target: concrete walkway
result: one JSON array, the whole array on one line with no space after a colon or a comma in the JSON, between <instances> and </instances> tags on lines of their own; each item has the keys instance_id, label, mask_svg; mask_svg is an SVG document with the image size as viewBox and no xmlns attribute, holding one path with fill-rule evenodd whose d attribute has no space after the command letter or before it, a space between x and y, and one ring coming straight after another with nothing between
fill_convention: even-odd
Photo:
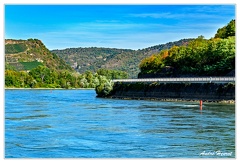
<instances>
[{"instance_id":1,"label":"concrete walkway","mask_svg":"<svg viewBox=\"0 0 240 163\"><path fill-rule=\"evenodd\" d=\"M222 83L235 82L235 77L184 77L182 78L151 78L133 79L115 79L111 81L116 82L125 82L129 83L142 82L153 82L170 83L180 83L184 82L195 83Z\"/></svg>"}]
</instances>

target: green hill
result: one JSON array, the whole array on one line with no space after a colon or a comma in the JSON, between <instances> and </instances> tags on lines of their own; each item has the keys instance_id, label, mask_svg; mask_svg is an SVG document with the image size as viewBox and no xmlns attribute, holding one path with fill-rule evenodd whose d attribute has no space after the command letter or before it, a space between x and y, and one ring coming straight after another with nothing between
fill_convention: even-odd
<instances>
[{"instance_id":1,"label":"green hill","mask_svg":"<svg viewBox=\"0 0 240 163\"><path fill-rule=\"evenodd\" d=\"M21 40L6 39L5 42L5 57L6 69L14 69L18 71L26 70L30 70L37 67L37 66L42 65L48 67L49 69L62 70L73 70L70 66L66 64L64 60L63 60L55 54L51 53L40 40L35 39Z\"/></svg>"},{"instance_id":2,"label":"green hill","mask_svg":"<svg viewBox=\"0 0 240 163\"><path fill-rule=\"evenodd\" d=\"M98 69L102 68L106 69L119 70L123 71L128 72L130 78L136 78L139 71L138 66L141 60L151 55L159 52L164 49L168 49L174 46L187 45L189 41L194 39L183 39L178 41L166 43L167 44L162 44L139 50L122 49L110 48L99 48L95 47L85 48L71 48L60 50L52 50L52 52L56 54L68 63L73 68L78 72L83 73L88 70L96 73Z\"/></svg>"},{"instance_id":3,"label":"green hill","mask_svg":"<svg viewBox=\"0 0 240 163\"><path fill-rule=\"evenodd\" d=\"M171 77L194 76L235 76L235 20L231 20L225 27L219 29L215 35L215 37L208 40L201 36L196 39L189 42L188 46L175 46L167 50L162 50L160 53L152 55L143 59L140 64L139 67L141 71L138 76L139 78L154 77Z\"/></svg>"},{"instance_id":4,"label":"green hill","mask_svg":"<svg viewBox=\"0 0 240 163\"><path fill-rule=\"evenodd\" d=\"M113 78L128 78L128 73L120 71L112 70L99 69L97 73L93 73L89 71L80 74L74 71L65 61L55 54L49 51L40 40L34 39L22 40L18 40L7 39L5 42L5 87L8 88L68 88L94 88L99 85L102 86L102 83L107 83Z\"/></svg>"}]
</instances>

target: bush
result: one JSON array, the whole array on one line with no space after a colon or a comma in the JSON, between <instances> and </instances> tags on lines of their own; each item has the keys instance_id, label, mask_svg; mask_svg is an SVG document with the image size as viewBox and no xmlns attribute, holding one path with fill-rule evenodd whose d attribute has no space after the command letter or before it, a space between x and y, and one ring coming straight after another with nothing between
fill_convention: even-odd
<instances>
[{"instance_id":1,"label":"bush","mask_svg":"<svg viewBox=\"0 0 240 163\"><path fill-rule=\"evenodd\" d=\"M96 86L95 90L97 94L97 97L105 97L109 95L110 95L111 92L113 88L113 82L112 82L108 80L105 81L99 85L97 86Z\"/></svg>"}]
</instances>

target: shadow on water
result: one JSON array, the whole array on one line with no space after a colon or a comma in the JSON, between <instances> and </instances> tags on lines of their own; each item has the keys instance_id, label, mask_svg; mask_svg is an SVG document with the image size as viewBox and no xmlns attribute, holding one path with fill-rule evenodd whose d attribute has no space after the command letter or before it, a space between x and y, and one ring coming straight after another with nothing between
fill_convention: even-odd
<instances>
[{"instance_id":1,"label":"shadow on water","mask_svg":"<svg viewBox=\"0 0 240 163\"><path fill-rule=\"evenodd\" d=\"M43 114L39 115L33 115L29 116L17 117L7 117L4 119L8 120L19 121L30 120L42 118L51 117L48 115Z\"/></svg>"},{"instance_id":2,"label":"shadow on water","mask_svg":"<svg viewBox=\"0 0 240 163\"><path fill-rule=\"evenodd\" d=\"M27 130L31 131L36 130L40 130L52 128L50 125L46 125L34 126L30 125L28 126L24 126L16 127L16 130L20 130L24 131Z\"/></svg>"}]
</instances>

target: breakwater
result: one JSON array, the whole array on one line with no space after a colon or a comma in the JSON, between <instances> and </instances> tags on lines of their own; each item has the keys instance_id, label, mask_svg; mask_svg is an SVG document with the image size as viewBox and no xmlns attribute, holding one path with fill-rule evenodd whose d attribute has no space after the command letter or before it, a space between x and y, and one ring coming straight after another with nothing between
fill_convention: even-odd
<instances>
[{"instance_id":1,"label":"breakwater","mask_svg":"<svg viewBox=\"0 0 240 163\"><path fill-rule=\"evenodd\" d=\"M180 100L188 101L201 100L209 102L219 102L223 101L234 102L235 100L235 83L156 83L158 82L150 83L142 83L144 82L133 83L115 82L113 88L109 96L109 97L113 98L132 99L148 99L165 100L182 101Z\"/></svg>"}]
</instances>

